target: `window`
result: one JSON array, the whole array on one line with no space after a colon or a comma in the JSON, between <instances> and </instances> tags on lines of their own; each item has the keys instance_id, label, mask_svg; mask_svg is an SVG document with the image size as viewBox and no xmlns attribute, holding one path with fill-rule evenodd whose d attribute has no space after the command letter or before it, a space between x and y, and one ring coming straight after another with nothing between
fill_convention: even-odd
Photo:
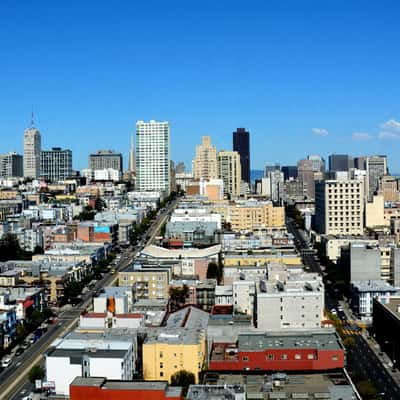
<instances>
[{"instance_id":1,"label":"window","mask_svg":"<svg viewBox=\"0 0 400 400\"><path fill-rule=\"evenodd\" d=\"M296 359L294 360L301 360L301 354L295 354L294 358Z\"/></svg>"},{"instance_id":2,"label":"window","mask_svg":"<svg viewBox=\"0 0 400 400\"><path fill-rule=\"evenodd\" d=\"M161 371L159 375L161 376L159 377L163 377L164 376L164 372Z\"/></svg>"},{"instance_id":3,"label":"window","mask_svg":"<svg viewBox=\"0 0 400 400\"><path fill-rule=\"evenodd\" d=\"M307 357L307 359L312 360L315 358L314 355L315 354L308 354Z\"/></svg>"},{"instance_id":4,"label":"window","mask_svg":"<svg viewBox=\"0 0 400 400\"><path fill-rule=\"evenodd\" d=\"M160 365L160 369L164 368L163 367L163 363L161 361Z\"/></svg>"},{"instance_id":5,"label":"window","mask_svg":"<svg viewBox=\"0 0 400 400\"><path fill-rule=\"evenodd\" d=\"M287 360L288 358L287 354L282 354L281 356L281 360Z\"/></svg>"},{"instance_id":6,"label":"window","mask_svg":"<svg viewBox=\"0 0 400 400\"><path fill-rule=\"evenodd\" d=\"M267 357L268 360L274 360L275 356L274 358L274 354L268 354Z\"/></svg>"},{"instance_id":7,"label":"window","mask_svg":"<svg viewBox=\"0 0 400 400\"><path fill-rule=\"evenodd\" d=\"M332 361L338 361L338 356L337 355L333 355L332 357Z\"/></svg>"},{"instance_id":8,"label":"window","mask_svg":"<svg viewBox=\"0 0 400 400\"><path fill-rule=\"evenodd\" d=\"M242 361L249 361L249 360L248 356L243 356L242 359Z\"/></svg>"}]
</instances>

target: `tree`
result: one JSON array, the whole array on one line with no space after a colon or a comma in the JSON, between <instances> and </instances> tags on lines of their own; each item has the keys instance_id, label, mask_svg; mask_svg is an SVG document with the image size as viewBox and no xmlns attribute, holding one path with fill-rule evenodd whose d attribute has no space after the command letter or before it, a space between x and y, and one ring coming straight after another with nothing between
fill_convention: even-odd
<instances>
[{"instance_id":1,"label":"tree","mask_svg":"<svg viewBox=\"0 0 400 400\"><path fill-rule=\"evenodd\" d=\"M82 290L82 285L78 282L73 280L73 281L68 282L64 289L64 301L66 302L70 301L80 295Z\"/></svg>"},{"instance_id":2,"label":"tree","mask_svg":"<svg viewBox=\"0 0 400 400\"><path fill-rule=\"evenodd\" d=\"M180 308L185 304L186 300L187 296L188 298L189 289L187 285L183 285L183 287L182 288L176 287L170 287L169 291L170 303L172 310L174 311Z\"/></svg>"},{"instance_id":3,"label":"tree","mask_svg":"<svg viewBox=\"0 0 400 400\"><path fill-rule=\"evenodd\" d=\"M361 381L356 384L357 388L360 393L362 398L367 400L371 400L376 399L377 394L377 390L373 384L370 380L363 380L365 381Z\"/></svg>"},{"instance_id":4,"label":"tree","mask_svg":"<svg viewBox=\"0 0 400 400\"><path fill-rule=\"evenodd\" d=\"M29 372L29 379L32 384L34 384L36 380L42 380L45 376L45 372L43 368L38 364L34 366L33 366Z\"/></svg>"},{"instance_id":5,"label":"tree","mask_svg":"<svg viewBox=\"0 0 400 400\"><path fill-rule=\"evenodd\" d=\"M184 370L180 370L171 376L171 386L179 386L183 388L183 395L185 396L187 392L190 385L195 383L195 376L192 372Z\"/></svg>"},{"instance_id":6,"label":"tree","mask_svg":"<svg viewBox=\"0 0 400 400\"><path fill-rule=\"evenodd\" d=\"M30 322L34 325L37 326L41 324L44 320L44 317L42 313L38 310L33 310L29 318Z\"/></svg>"},{"instance_id":7,"label":"tree","mask_svg":"<svg viewBox=\"0 0 400 400\"><path fill-rule=\"evenodd\" d=\"M24 325L25 324L19 323L18 324L16 327L17 341L21 340L26 337L27 333L27 331Z\"/></svg>"}]
</instances>

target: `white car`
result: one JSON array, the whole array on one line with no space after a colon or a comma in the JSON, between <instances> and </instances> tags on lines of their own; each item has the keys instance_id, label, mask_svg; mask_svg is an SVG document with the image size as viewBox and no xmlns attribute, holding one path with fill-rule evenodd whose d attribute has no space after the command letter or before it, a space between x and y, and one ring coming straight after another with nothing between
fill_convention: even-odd
<instances>
[{"instance_id":1,"label":"white car","mask_svg":"<svg viewBox=\"0 0 400 400\"><path fill-rule=\"evenodd\" d=\"M11 365L12 361L12 359L8 357L6 358L4 358L1 363L1 366L4 368L6 368Z\"/></svg>"}]
</instances>

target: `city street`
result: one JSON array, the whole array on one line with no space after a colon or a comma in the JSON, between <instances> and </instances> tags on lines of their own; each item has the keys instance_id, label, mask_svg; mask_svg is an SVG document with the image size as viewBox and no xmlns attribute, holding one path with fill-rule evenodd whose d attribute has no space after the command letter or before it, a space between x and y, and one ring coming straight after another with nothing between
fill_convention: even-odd
<instances>
[{"instance_id":1,"label":"city street","mask_svg":"<svg viewBox=\"0 0 400 400\"><path fill-rule=\"evenodd\" d=\"M80 313L91 306L92 300L94 293L104 287L113 285L117 282L118 274L108 274L96 283L95 287L82 296L82 302L75 306L64 306L64 310L60 312L55 323L48 326L48 331L36 342L27 349L21 356L13 358L13 363L6 369L0 373L0 400L7 399L17 400L22 398L28 394L32 390L32 386L28 380L28 375L30 370L34 365L43 363L43 355L55 339L66 334L75 328L78 325ZM154 239L176 204L177 200L173 200L163 211L158 213L157 216L145 234L143 234L143 238L149 238L147 243L151 243ZM139 244L132 249L128 248L122 254L120 263L116 267L116 272L123 270L132 263L136 255L142 250L143 246Z\"/></svg>"}]
</instances>

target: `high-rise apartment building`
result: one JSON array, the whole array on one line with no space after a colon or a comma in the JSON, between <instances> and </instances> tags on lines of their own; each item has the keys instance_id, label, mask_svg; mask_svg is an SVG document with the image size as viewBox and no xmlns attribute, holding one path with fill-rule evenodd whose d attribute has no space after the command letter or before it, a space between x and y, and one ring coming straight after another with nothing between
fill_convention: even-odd
<instances>
[{"instance_id":1,"label":"high-rise apartment building","mask_svg":"<svg viewBox=\"0 0 400 400\"><path fill-rule=\"evenodd\" d=\"M354 162L353 158L348 155L342 154L333 154L329 156L329 171L348 171L349 169L354 167Z\"/></svg>"},{"instance_id":2,"label":"high-rise apartment building","mask_svg":"<svg viewBox=\"0 0 400 400\"><path fill-rule=\"evenodd\" d=\"M25 130L24 135L24 146L23 169L24 177L29 178L38 178L40 175L40 163L41 141L41 136L39 130L35 128L33 122L33 117L31 127Z\"/></svg>"},{"instance_id":3,"label":"high-rise apartment building","mask_svg":"<svg viewBox=\"0 0 400 400\"><path fill-rule=\"evenodd\" d=\"M20 155L14 152L9 153L0 155L0 178L21 177L23 176L23 159L22 155Z\"/></svg>"},{"instance_id":4,"label":"high-rise apartment building","mask_svg":"<svg viewBox=\"0 0 400 400\"><path fill-rule=\"evenodd\" d=\"M240 156L241 170L241 179L246 182L250 185L250 147L249 132L244 129L246 128L237 128L237 130L233 132L233 150L238 152Z\"/></svg>"},{"instance_id":5,"label":"high-rise apartment building","mask_svg":"<svg viewBox=\"0 0 400 400\"><path fill-rule=\"evenodd\" d=\"M217 156L218 164L218 178L222 179L224 184L224 194L228 196L239 196L240 192L241 172L240 157L239 153L235 151L220 151Z\"/></svg>"},{"instance_id":6,"label":"high-rise apartment building","mask_svg":"<svg viewBox=\"0 0 400 400\"><path fill-rule=\"evenodd\" d=\"M170 187L170 129L168 121L160 122L150 120L149 122L137 121L136 126L136 187L138 191L161 191L169 195Z\"/></svg>"},{"instance_id":7,"label":"high-rise apartment building","mask_svg":"<svg viewBox=\"0 0 400 400\"><path fill-rule=\"evenodd\" d=\"M40 170L41 172L40 176L49 181L53 182L62 181L71 176L72 174L72 151L68 149L62 149L58 147L55 147L50 150L41 151L40 166Z\"/></svg>"},{"instance_id":8,"label":"high-rise apartment building","mask_svg":"<svg viewBox=\"0 0 400 400\"><path fill-rule=\"evenodd\" d=\"M132 133L131 138L130 148L129 155L129 172L133 175L135 175L136 171L136 163L135 154L134 141L134 137Z\"/></svg>"},{"instance_id":9,"label":"high-rise apartment building","mask_svg":"<svg viewBox=\"0 0 400 400\"><path fill-rule=\"evenodd\" d=\"M214 179L218 178L217 153L216 147L211 144L211 140L210 136L203 136L201 144L196 146L196 150L195 157L193 161L193 171L194 179Z\"/></svg>"},{"instance_id":10,"label":"high-rise apartment building","mask_svg":"<svg viewBox=\"0 0 400 400\"><path fill-rule=\"evenodd\" d=\"M325 181L316 182L315 187L315 228L317 232L322 234L343 235L362 235L364 226L364 183L360 180L327 180Z\"/></svg>"},{"instance_id":11,"label":"high-rise apartment building","mask_svg":"<svg viewBox=\"0 0 400 400\"><path fill-rule=\"evenodd\" d=\"M113 169L119 171L122 175L123 169L123 161L121 153L117 153L111 150L100 150L95 153L90 154L89 159L89 168L92 170L96 170Z\"/></svg>"},{"instance_id":12,"label":"high-rise apartment building","mask_svg":"<svg viewBox=\"0 0 400 400\"><path fill-rule=\"evenodd\" d=\"M366 162L367 178L368 191L367 192L369 200L372 199L373 194L379 190L379 186L381 178L385 175L387 175L387 159L385 155L378 155L372 156L367 158Z\"/></svg>"}]
</instances>

